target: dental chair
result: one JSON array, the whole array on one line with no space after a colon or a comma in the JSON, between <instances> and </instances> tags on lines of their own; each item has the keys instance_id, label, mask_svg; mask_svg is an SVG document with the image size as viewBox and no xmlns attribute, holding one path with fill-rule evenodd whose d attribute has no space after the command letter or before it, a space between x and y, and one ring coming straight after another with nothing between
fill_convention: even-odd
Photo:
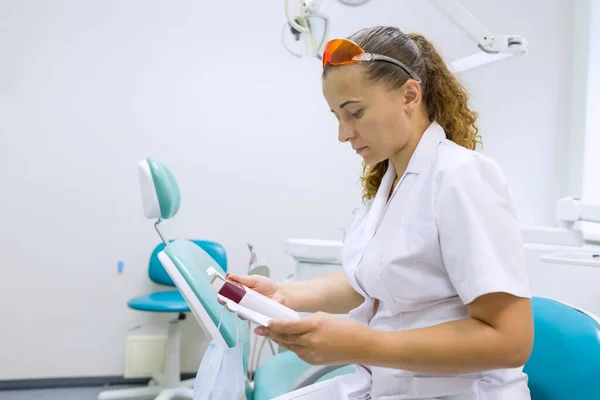
<instances>
[{"instance_id":1,"label":"dental chair","mask_svg":"<svg viewBox=\"0 0 600 400\"><path fill-rule=\"evenodd\" d=\"M553 299L538 297L533 297L532 302L535 328L533 349L529 359L524 368L529 377L529 384L532 400L600 400L600 319L594 315Z\"/></svg>"},{"instance_id":2,"label":"dental chair","mask_svg":"<svg viewBox=\"0 0 600 400\"><path fill-rule=\"evenodd\" d=\"M114 389L101 392L98 397L99 400L148 398L159 396L164 393L163 398L172 392L176 393L181 391L180 387L192 387L194 380L181 381L180 360L181 326L180 322L186 319L186 313L190 312L189 306L178 290L165 290L137 296L127 302L128 307L136 311L160 313L170 313L178 315L175 319L169 321L164 366L162 373L154 375L147 386L138 388ZM159 285L170 287L176 286L158 259L158 255L164 248L166 244L162 243L155 247L151 254L148 266L148 275L151 281ZM204 240L190 240L197 246L209 254L221 267L225 272L227 269L227 259L225 250L221 245L215 242Z\"/></svg>"},{"instance_id":3,"label":"dental chair","mask_svg":"<svg viewBox=\"0 0 600 400\"><path fill-rule=\"evenodd\" d=\"M247 376L246 389L247 400L265 400L274 398L296 389L344 374L356 372L354 366L330 367L314 367L298 358L293 352L285 351L274 355L253 371L249 371L250 337L250 326L246 321L242 321L234 314L228 311L218 302L216 294L210 284L207 268L212 267L224 275L224 270L206 250L188 240L181 239L172 241L166 241L160 229L162 221L175 217L180 205L179 187L173 175L165 165L154 159L149 158L139 163L140 184L145 216L155 221L155 229L165 245L163 250L158 253L158 258L169 276L185 299L195 317L208 336L227 346L232 347L240 341L243 346L243 354L244 370ZM193 398L193 391L189 388L182 387L175 391L163 393L155 399L164 400L176 397Z\"/></svg>"}]
</instances>

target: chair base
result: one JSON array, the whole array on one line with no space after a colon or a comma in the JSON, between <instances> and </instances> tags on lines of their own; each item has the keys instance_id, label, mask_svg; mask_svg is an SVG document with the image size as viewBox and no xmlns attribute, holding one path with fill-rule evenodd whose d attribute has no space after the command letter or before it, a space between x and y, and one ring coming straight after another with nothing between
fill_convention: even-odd
<instances>
[{"instance_id":1,"label":"chair base","mask_svg":"<svg viewBox=\"0 0 600 400\"><path fill-rule=\"evenodd\" d=\"M97 398L101 400L134 400L151 399L160 400L183 399L193 399L193 389L185 387L169 388L164 388L156 386L148 386L139 388L116 389L102 392Z\"/></svg>"}]
</instances>

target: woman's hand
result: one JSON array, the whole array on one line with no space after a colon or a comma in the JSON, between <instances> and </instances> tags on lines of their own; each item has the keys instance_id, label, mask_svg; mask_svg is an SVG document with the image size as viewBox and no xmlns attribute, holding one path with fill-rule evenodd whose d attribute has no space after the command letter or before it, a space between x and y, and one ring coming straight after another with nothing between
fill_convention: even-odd
<instances>
[{"instance_id":1,"label":"woman's hand","mask_svg":"<svg viewBox=\"0 0 600 400\"><path fill-rule=\"evenodd\" d=\"M240 275L232 273L227 273L226 278L230 280L241 284L285 306L286 304L284 295L276 283L269 278L259 275Z\"/></svg>"},{"instance_id":2,"label":"woman's hand","mask_svg":"<svg viewBox=\"0 0 600 400\"><path fill-rule=\"evenodd\" d=\"M304 361L313 365L335 365L357 363L362 359L362 354L366 351L369 338L369 331L368 327L348 318L319 312L310 316L293 321L273 320L269 323L269 328L257 328L254 332L262 336L267 336L280 345L294 352Z\"/></svg>"}]
</instances>

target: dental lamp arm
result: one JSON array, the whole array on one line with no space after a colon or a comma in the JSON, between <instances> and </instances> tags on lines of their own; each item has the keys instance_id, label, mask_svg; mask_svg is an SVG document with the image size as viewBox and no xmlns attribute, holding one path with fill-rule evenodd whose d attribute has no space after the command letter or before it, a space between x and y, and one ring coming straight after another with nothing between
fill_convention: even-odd
<instances>
[{"instance_id":1,"label":"dental lamp arm","mask_svg":"<svg viewBox=\"0 0 600 400\"><path fill-rule=\"evenodd\" d=\"M506 35L496 36L490 31L456 0L432 0L435 5L439 8L473 39L476 41L481 52L459 59L449 63L449 68L456 73L476 68L483 65L515 55L519 55L527 53L528 41L520 35Z\"/></svg>"},{"instance_id":2,"label":"dental lamp arm","mask_svg":"<svg viewBox=\"0 0 600 400\"><path fill-rule=\"evenodd\" d=\"M478 46L483 52L491 54L504 53L519 54L527 52L527 41L522 36L516 35L506 35L496 36L490 31L465 8L456 0L432 0L434 4L444 11L451 19L473 39L478 43Z\"/></svg>"}]
</instances>

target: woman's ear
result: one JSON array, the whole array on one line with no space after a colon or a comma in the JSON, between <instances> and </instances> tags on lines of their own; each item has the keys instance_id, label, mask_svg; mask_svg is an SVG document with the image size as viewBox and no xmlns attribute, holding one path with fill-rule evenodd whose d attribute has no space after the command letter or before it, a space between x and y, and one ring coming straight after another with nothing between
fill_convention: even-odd
<instances>
[{"instance_id":1,"label":"woman's ear","mask_svg":"<svg viewBox=\"0 0 600 400\"><path fill-rule=\"evenodd\" d=\"M421 87L415 80L409 79L404 86L403 101L405 105L409 111L414 111L418 109L420 105L422 96Z\"/></svg>"}]
</instances>

